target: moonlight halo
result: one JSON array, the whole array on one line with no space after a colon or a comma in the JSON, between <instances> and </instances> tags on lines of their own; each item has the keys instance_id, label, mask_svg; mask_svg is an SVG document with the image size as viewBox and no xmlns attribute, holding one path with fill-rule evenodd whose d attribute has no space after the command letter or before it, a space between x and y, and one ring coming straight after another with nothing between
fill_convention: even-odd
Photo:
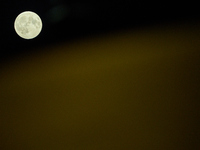
<instances>
[{"instance_id":1,"label":"moonlight halo","mask_svg":"<svg viewBox=\"0 0 200 150\"><path fill-rule=\"evenodd\" d=\"M40 17L35 13L31 11L27 11L20 13L16 18L14 23L14 27L16 32L21 38L28 39L32 39L38 36L40 33L42 29L42 22Z\"/></svg>"}]
</instances>

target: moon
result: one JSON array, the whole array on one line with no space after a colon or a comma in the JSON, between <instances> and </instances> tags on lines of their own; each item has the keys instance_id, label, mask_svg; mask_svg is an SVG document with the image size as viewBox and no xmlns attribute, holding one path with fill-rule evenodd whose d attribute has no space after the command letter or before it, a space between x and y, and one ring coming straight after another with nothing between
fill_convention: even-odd
<instances>
[{"instance_id":1,"label":"moon","mask_svg":"<svg viewBox=\"0 0 200 150\"><path fill-rule=\"evenodd\" d=\"M14 28L16 32L21 38L28 39L32 39L38 36L40 33L42 29L42 21L40 17L35 13L31 11L27 11L20 13L16 18L14 24Z\"/></svg>"}]
</instances>

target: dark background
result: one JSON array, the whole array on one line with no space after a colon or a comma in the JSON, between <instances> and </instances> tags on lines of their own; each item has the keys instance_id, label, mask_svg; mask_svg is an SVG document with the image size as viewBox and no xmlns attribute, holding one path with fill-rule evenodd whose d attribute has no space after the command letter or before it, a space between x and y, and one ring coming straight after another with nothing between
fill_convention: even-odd
<instances>
[{"instance_id":1,"label":"dark background","mask_svg":"<svg viewBox=\"0 0 200 150\"><path fill-rule=\"evenodd\" d=\"M173 1L131 1L125 0L105 1L95 0L91 1L31 0L10 0L0 1L1 20L0 73L0 150L105 150L146 150L150 149L159 150L200 150L200 120L199 102L200 96L200 68L200 38L199 5L191 1L181 2ZM17 15L26 10L34 11L40 16L43 22L43 29L39 36L31 40L22 39L15 33L14 22Z\"/></svg>"},{"instance_id":2,"label":"dark background","mask_svg":"<svg viewBox=\"0 0 200 150\"><path fill-rule=\"evenodd\" d=\"M105 1L95 0L92 1L88 0L83 1L75 0L24 0L3 0L1 3L1 29L2 27L1 35L1 61L7 60L22 54L31 52L35 48L61 42L69 42L73 40L96 35L124 29L136 29L151 26L158 24L164 24L172 22L194 22L199 21L199 14L198 5L191 1L163 1L131 0L117 0L113 1L109 0ZM17 35L14 30L14 21L18 14L28 10L36 12L41 18L43 22L43 30L37 38L30 40L24 40Z\"/></svg>"}]
</instances>

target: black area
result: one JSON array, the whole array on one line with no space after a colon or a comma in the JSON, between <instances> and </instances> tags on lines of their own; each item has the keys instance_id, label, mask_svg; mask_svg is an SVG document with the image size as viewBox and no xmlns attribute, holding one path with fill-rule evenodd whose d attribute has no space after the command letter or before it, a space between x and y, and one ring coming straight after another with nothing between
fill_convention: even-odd
<instances>
[{"instance_id":1,"label":"black area","mask_svg":"<svg viewBox=\"0 0 200 150\"><path fill-rule=\"evenodd\" d=\"M166 23L176 21L199 21L199 15L200 15L197 2L193 1L186 2L182 1L162 1L132 0L117 0L113 1L109 0L105 1L99 0L93 1L85 0L87 1L59 0L22 0L18 1L14 0L0 2L1 6L1 29L3 29L1 36L1 51L0 60L5 60L23 53L28 53L34 48L51 44L62 41L68 41L87 36L91 36L97 34L101 34L115 30L135 28L149 26L160 23ZM43 29L41 33L37 38L30 40L25 40L17 36L14 30L14 20L18 14L27 10L35 11L41 18L43 22ZM62 16L61 20L51 21L58 16ZM53 9L56 13L52 14Z\"/></svg>"}]
</instances>

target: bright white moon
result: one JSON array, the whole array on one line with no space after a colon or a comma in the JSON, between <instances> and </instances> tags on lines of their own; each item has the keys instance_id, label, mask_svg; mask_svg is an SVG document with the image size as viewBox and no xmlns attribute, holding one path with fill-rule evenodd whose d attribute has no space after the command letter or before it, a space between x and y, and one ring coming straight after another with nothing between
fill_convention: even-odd
<instances>
[{"instance_id":1,"label":"bright white moon","mask_svg":"<svg viewBox=\"0 0 200 150\"><path fill-rule=\"evenodd\" d=\"M32 39L39 35L42 29L42 23L41 19L36 13L29 11L25 11L18 15L16 19L15 18L14 26L16 33L21 37L25 39Z\"/></svg>"}]
</instances>

